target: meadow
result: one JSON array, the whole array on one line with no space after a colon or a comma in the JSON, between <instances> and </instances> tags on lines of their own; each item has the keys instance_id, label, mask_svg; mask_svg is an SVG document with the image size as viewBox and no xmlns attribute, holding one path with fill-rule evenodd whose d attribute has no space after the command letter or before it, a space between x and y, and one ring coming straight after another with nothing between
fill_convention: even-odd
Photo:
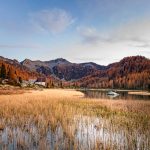
<instances>
[{"instance_id":1,"label":"meadow","mask_svg":"<svg viewBox=\"0 0 150 150\"><path fill-rule=\"evenodd\" d=\"M58 89L47 89L40 91L39 90L10 95L0 95L0 150L7 149L37 149L42 150L53 149L60 150L72 149L84 150L82 149L91 150L97 149L104 150L150 150L150 101L116 100L101 100L85 98L83 93L74 90Z\"/></svg>"}]
</instances>

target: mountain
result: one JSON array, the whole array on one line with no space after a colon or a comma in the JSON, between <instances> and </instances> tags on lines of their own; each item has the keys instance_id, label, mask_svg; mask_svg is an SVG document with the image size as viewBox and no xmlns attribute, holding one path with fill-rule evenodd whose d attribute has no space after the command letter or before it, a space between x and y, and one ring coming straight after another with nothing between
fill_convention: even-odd
<instances>
[{"instance_id":1,"label":"mountain","mask_svg":"<svg viewBox=\"0 0 150 150\"><path fill-rule=\"evenodd\" d=\"M42 74L49 75L53 74L53 67L54 67L60 64L63 65L63 64L66 65L71 63L66 60L62 58L58 58L58 59L47 61L39 61L41 60L34 61L27 59L25 59L25 60L21 62L21 66L22 65L26 67L31 71L35 71Z\"/></svg>"},{"instance_id":2,"label":"mountain","mask_svg":"<svg viewBox=\"0 0 150 150\"><path fill-rule=\"evenodd\" d=\"M38 73L34 72L32 72L25 67L21 65L20 64L19 62L15 60L11 60L3 57L0 57L0 78L6 79L6 78L11 80L12 81L16 81L16 83L18 79L25 80L29 80L31 78L36 78L38 77Z\"/></svg>"},{"instance_id":3,"label":"mountain","mask_svg":"<svg viewBox=\"0 0 150 150\"><path fill-rule=\"evenodd\" d=\"M61 58L58 58L58 59L47 61L42 61L36 60L38 61L34 61L27 59L26 59L20 63L31 71L35 71L41 74L43 74L47 76L50 75L52 75L62 80L66 80L68 81L72 80L76 80L91 74L93 72L98 71L96 70L101 70L105 69L105 66L101 66L95 63L90 62L88 63L80 63L82 64L72 63L70 62L65 59Z\"/></svg>"},{"instance_id":4,"label":"mountain","mask_svg":"<svg viewBox=\"0 0 150 150\"><path fill-rule=\"evenodd\" d=\"M82 78L77 81L76 80L76 85L80 86L80 87L99 88L116 88L135 89L150 89L150 59L146 58L142 56L131 56L133 57L128 57L124 58L119 62L114 63L107 66L107 69L99 71L93 73L88 76Z\"/></svg>"},{"instance_id":5,"label":"mountain","mask_svg":"<svg viewBox=\"0 0 150 150\"><path fill-rule=\"evenodd\" d=\"M2 57L0 57L0 75L3 76L2 71L5 72L4 74L10 75L10 69L11 71L11 76L16 79L19 79L20 77L25 80L41 77L48 78L55 83L62 86L66 87L71 86L76 87L99 88L112 88L135 89L150 89L150 59L146 58L142 56L132 56L130 57L126 57L119 61L108 65L109 66L102 66L92 62L84 63L72 63L63 58L59 58L54 60L46 61L39 61L41 60L34 61L27 59L21 62ZM5 65L5 70L4 68Z\"/></svg>"},{"instance_id":6,"label":"mountain","mask_svg":"<svg viewBox=\"0 0 150 150\"><path fill-rule=\"evenodd\" d=\"M29 68L25 66L21 63L14 59L15 60L13 60L0 56L0 81L2 84L2 80L6 79L8 80L7 83L15 85L20 85L20 84L23 80L26 81L43 80L45 80L47 84L48 87L51 87L55 85L59 86L60 82L60 80L58 79L56 79L52 76L38 73L38 72L33 70L33 71L29 69ZM27 60L26 59L26 63L31 61Z\"/></svg>"}]
</instances>

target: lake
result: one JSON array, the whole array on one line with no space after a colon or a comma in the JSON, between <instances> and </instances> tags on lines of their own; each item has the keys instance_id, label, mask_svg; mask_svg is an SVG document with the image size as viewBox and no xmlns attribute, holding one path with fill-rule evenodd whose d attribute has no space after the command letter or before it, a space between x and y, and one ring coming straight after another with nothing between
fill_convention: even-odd
<instances>
[{"instance_id":1,"label":"lake","mask_svg":"<svg viewBox=\"0 0 150 150\"><path fill-rule=\"evenodd\" d=\"M111 95L107 95L108 90L105 91L101 90L80 90L81 92L85 94L85 98L89 98L104 99L112 99L119 100L117 99L122 100L150 100L150 95L140 95L128 94L128 91L119 91L118 89L117 93L120 94L115 96Z\"/></svg>"}]
</instances>

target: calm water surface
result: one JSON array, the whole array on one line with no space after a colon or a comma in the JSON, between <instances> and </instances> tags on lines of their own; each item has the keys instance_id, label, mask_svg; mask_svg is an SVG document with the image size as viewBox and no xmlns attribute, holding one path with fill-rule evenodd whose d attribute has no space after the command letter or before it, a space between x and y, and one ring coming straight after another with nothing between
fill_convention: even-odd
<instances>
[{"instance_id":1,"label":"calm water surface","mask_svg":"<svg viewBox=\"0 0 150 150\"><path fill-rule=\"evenodd\" d=\"M127 100L150 100L150 95L134 95L128 94L128 91L117 91L118 94L120 94L116 96L108 95L107 94L108 91L92 90L82 90L80 91L84 93L86 98L90 98L105 99L113 99L118 100L116 99Z\"/></svg>"}]
</instances>

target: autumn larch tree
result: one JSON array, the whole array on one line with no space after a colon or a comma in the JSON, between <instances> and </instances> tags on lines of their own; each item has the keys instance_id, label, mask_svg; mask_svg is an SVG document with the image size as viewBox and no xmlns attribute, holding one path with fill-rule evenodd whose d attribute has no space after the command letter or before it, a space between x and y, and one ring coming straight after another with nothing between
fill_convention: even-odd
<instances>
[{"instance_id":1,"label":"autumn larch tree","mask_svg":"<svg viewBox=\"0 0 150 150\"><path fill-rule=\"evenodd\" d=\"M15 80L16 80L16 76L15 71L11 68L10 67L7 75L8 79Z\"/></svg>"}]
</instances>

